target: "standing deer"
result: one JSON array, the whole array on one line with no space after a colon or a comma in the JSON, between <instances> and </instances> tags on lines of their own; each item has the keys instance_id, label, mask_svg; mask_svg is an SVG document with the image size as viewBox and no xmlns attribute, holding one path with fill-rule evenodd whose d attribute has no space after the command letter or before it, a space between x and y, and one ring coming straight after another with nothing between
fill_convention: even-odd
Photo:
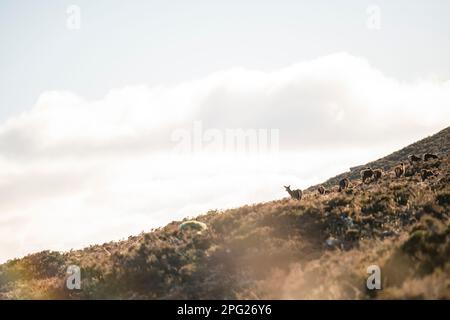
<instances>
[{"instance_id":1,"label":"standing deer","mask_svg":"<svg viewBox=\"0 0 450 320\"><path fill-rule=\"evenodd\" d=\"M424 181L430 177L433 177L434 175L435 174L431 171L426 169L422 169L421 171L421 175L422 181Z\"/></svg>"},{"instance_id":2,"label":"standing deer","mask_svg":"<svg viewBox=\"0 0 450 320\"><path fill-rule=\"evenodd\" d=\"M422 160L421 158L413 154L412 154L408 156L408 159L411 165L415 164L414 163L414 162L418 162Z\"/></svg>"},{"instance_id":3,"label":"standing deer","mask_svg":"<svg viewBox=\"0 0 450 320\"><path fill-rule=\"evenodd\" d=\"M349 179L345 178L344 178L339 181L339 187L338 191L340 192L345 189L348 188L350 181L349 183Z\"/></svg>"},{"instance_id":4,"label":"standing deer","mask_svg":"<svg viewBox=\"0 0 450 320\"><path fill-rule=\"evenodd\" d=\"M431 159L438 159L438 156L436 154L426 153L423 156L423 160L426 161L430 160Z\"/></svg>"},{"instance_id":5,"label":"standing deer","mask_svg":"<svg viewBox=\"0 0 450 320\"><path fill-rule=\"evenodd\" d=\"M302 196L302 191L300 189L292 190L290 189L290 185L288 186L284 186L286 190L292 198L297 200L301 200Z\"/></svg>"},{"instance_id":6,"label":"standing deer","mask_svg":"<svg viewBox=\"0 0 450 320\"><path fill-rule=\"evenodd\" d=\"M361 170L360 174L363 183L366 183L367 180L373 177L374 173L374 172L369 166L368 168Z\"/></svg>"},{"instance_id":7,"label":"standing deer","mask_svg":"<svg viewBox=\"0 0 450 320\"><path fill-rule=\"evenodd\" d=\"M404 165L402 162L400 165L395 167L394 170L395 174L397 178L401 177L404 174L405 170Z\"/></svg>"},{"instance_id":8,"label":"standing deer","mask_svg":"<svg viewBox=\"0 0 450 320\"><path fill-rule=\"evenodd\" d=\"M382 169L376 169L373 171L373 175L374 181L377 181L382 177L383 173Z\"/></svg>"},{"instance_id":9,"label":"standing deer","mask_svg":"<svg viewBox=\"0 0 450 320\"><path fill-rule=\"evenodd\" d=\"M320 186L319 186L317 190L318 190L319 194L323 195L324 193L325 195L325 191L326 191L324 187L322 185Z\"/></svg>"}]
</instances>

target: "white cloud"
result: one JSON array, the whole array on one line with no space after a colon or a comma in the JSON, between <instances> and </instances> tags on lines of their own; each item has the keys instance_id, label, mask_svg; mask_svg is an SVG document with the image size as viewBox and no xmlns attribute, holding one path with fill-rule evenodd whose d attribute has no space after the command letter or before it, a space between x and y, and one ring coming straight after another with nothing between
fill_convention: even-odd
<instances>
[{"instance_id":1,"label":"white cloud","mask_svg":"<svg viewBox=\"0 0 450 320\"><path fill-rule=\"evenodd\" d=\"M70 92L44 92L30 111L11 118L0 127L0 260L43 249L66 249L122 237L163 224L171 220L201 213L209 209L237 206L241 204L269 200L283 196L282 183L305 187L362 162L381 156L449 125L450 113L450 82L418 80L412 83L403 83L385 76L362 59L341 52L270 72L255 71L238 68L213 74L206 78L170 87L134 86L113 90L100 100L88 101ZM195 120L201 120L204 128L223 132L227 128L260 129L280 129L279 153L265 155L207 154L181 155L174 152L173 132L180 129L191 129Z\"/></svg>"}]
</instances>

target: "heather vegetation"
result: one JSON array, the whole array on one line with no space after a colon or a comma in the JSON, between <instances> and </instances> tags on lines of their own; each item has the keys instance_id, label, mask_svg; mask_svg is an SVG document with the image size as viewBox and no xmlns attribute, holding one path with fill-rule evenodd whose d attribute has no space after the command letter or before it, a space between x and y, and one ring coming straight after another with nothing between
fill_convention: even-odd
<instances>
[{"instance_id":1,"label":"heather vegetation","mask_svg":"<svg viewBox=\"0 0 450 320\"><path fill-rule=\"evenodd\" d=\"M416 143L389 156L343 174L324 183L327 192L321 194L314 188L305 190L300 200L289 198L222 211L211 211L196 218L197 223L185 219L185 227L179 228L183 221L173 222L162 228L117 242L113 242L63 253L45 251L7 262L0 266L0 298L7 299L203 299L348 299L439 298L450 299L450 167L450 127L439 133ZM375 291L366 290L367 266L377 264L382 270L382 289ZM66 270L69 265L77 265L81 267L82 289L69 291L65 286ZM360 169L367 166L383 169L384 173L377 181L361 182ZM435 153L440 157L407 165L407 155L412 154L422 155L427 152ZM402 161L406 163L404 175L397 178L392 169ZM336 185L341 178L348 178L350 182L348 187L338 193ZM421 173L425 168L434 174L423 180Z\"/></svg>"}]
</instances>

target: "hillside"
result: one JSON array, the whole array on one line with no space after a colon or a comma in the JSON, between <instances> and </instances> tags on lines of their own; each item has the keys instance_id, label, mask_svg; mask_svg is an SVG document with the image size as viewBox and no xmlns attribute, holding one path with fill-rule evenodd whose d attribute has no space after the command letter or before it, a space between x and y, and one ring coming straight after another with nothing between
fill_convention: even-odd
<instances>
[{"instance_id":1,"label":"hillside","mask_svg":"<svg viewBox=\"0 0 450 320\"><path fill-rule=\"evenodd\" d=\"M361 169L366 167L379 168L385 170L389 170L400 162L407 161L407 156L410 154L422 155L425 153L433 153L439 155L448 155L450 152L450 145L449 141L450 137L450 127L448 127L434 135L425 138L391 154L380 159L358 166L350 168L350 172L345 172L327 180L323 185L329 187L337 184L340 179L344 178L355 179L359 179ZM313 186L308 189L313 191L317 186Z\"/></svg>"},{"instance_id":2,"label":"hillside","mask_svg":"<svg viewBox=\"0 0 450 320\"><path fill-rule=\"evenodd\" d=\"M321 196L312 187L305 192L302 201L284 199L222 211L211 211L196 218L209 228L203 231L180 229L180 222L173 222L162 228L131 237L127 241L113 242L63 253L46 251L8 262L0 266L0 299L184 299L335 299L450 298L450 155L450 127L440 132L367 165L386 170L380 181L362 185L357 169L329 180L323 185L334 187L338 179L345 176L351 179L350 187L342 192L333 191ZM391 169L411 153L420 155L426 152L439 153L439 159L407 166L405 176L395 178ZM82 290L72 291L65 289L66 268L70 265L80 265L82 274ZM366 291L367 267L374 264L380 266L382 274L382 291ZM424 168L433 171L436 175L422 181L419 171Z\"/></svg>"}]
</instances>

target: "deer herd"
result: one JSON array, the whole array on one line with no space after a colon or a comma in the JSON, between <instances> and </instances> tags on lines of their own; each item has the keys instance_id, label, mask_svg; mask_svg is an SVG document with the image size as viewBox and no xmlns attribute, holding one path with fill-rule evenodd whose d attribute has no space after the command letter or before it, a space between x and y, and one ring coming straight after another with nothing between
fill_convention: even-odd
<instances>
[{"instance_id":1,"label":"deer herd","mask_svg":"<svg viewBox=\"0 0 450 320\"><path fill-rule=\"evenodd\" d=\"M367 167L360 171L360 173L362 184L367 184L372 182L376 182L380 180L384 173L382 169L374 169ZM417 163L423 161L427 161L439 158L436 154L429 153L425 153L423 157L419 157L413 154L409 155L408 158L409 164L413 166ZM291 190L291 185L287 186L284 186L291 198L297 200L301 200L303 193L300 189ZM399 178L405 175L405 163L401 162L400 164L394 167L393 171L396 178ZM338 191L340 192L348 188L350 184L350 180L347 178L343 178L339 180L338 187ZM420 171L420 175L423 181L435 175L435 173L427 169L423 169ZM317 188L317 192L322 195L331 192L322 185Z\"/></svg>"}]
</instances>

